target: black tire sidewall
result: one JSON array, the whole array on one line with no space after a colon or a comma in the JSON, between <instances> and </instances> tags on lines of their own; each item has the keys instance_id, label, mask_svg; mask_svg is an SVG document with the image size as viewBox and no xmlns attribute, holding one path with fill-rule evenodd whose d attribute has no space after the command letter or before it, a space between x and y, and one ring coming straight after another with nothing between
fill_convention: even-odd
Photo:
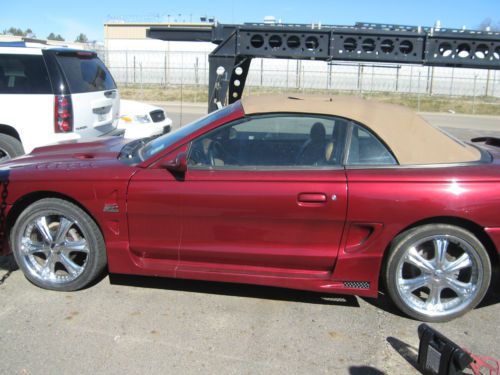
<instances>
[{"instance_id":1,"label":"black tire sidewall","mask_svg":"<svg viewBox=\"0 0 500 375\"><path fill-rule=\"evenodd\" d=\"M491 263L487 252L484 246L477 238L474 234L460 227L446 224L429 224L406 231L395 238L391 247L389 256L387 260L384 277L386 289L392 300L400 310L409 316L420 321L435 322L446 322L463 315L478 305L484 297L488 290L491 279ZM446 235L448 234L460 238L470 244L474 252L472 255L482 268L483 272L482 277L482 282L474 299L463 309L452 314L442 315L433 317L426 315L414 310L404 302L399 293L397 286L397 266L402 257L404 256L409 245L421 239L435 235Z\"/></svg>"},{"instance_id":2,"label":"black tire sidewall","mask_svg":"<svg viewBox=\"0 0 500 375\"><path fill-rule=\"evenodd\" d=\"M82 289L96 279L103 270L106 263L106 256L104 240L100 231L95 222L81 209L77 206L67 201L51 198L47 198L38 201L32 204L25 209L18 218L10 234L11 247L17 263L28 280L39 287L46 289L62 291L72 291ZM84 270L75 280L62 284L44 281L32 275L29 271L22 258L19 241L28 223L32 222L35 218L47 215L63 215L76 220L88 244L89 250Z\"/></svg>"},{"instance_id":3,"label":"black tire sidewall","mask_svg":"<svg viewBox=\"0 0 500 375\"><path fill-rule=\"evenodd\" d=\"M0 149L6 153L9 157L10 158L14 158L16 157L24 154L24 150L22 145L20 141L17 139L11 136L4 134L0 134Z\"/></svg>"}]
</instances>

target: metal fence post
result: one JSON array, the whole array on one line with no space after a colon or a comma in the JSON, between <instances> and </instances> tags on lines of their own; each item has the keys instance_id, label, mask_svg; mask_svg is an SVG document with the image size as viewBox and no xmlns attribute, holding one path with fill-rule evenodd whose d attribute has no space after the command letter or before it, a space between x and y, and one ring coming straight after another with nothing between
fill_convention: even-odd
<instances>
[{"instance_id":1,"label":"metal fence post","mask_svg":"<svg viewBox=\"0 0 500 375\"><path fill-rule=\"evenodd\" d=\"M128 51L125 51L125 86L128 86Z\"/></svg>"},{"instance_id":2,"label":"metal fence post","mask_svg":"<svg viewBox=\"0 0 500 375\"><path fill-rule=\"evenodd\" d=\"M301 77L301 91L304 92L305 90L305 68L301 63L301 73L300 71Z\"/></svg>"},{"instance_id":3,"label":"metal fence post","mask_svg":"<svg viewBox=\"0 0 500 375\"><path fill-rule=\"evenodd\" d=\"M295 85L297 89L300 89L300 60L297 60L297 62L295 70Z\"/></svg>"},{"instance_id":4,"label":"metal fence post","mask_svg":"<svg viewBox=\"0 0 500 375\"><path fill-rule=\"evenodd\" d=\"M198 57L196 57L195 62L194 68L195 72L195 84L198 85L199 83L199 71L198 73L199 65L199 61Z\"/></svg>"},{"instance_id":5,"label":"metal fence post","mask_svg":"<svg viewBox=\"0 0 500 375\"><path fill-rule=\"evenodd\" d=\"M168 55L166 50L165 53L165 57L163 61L163 81L165 85L163 86L167 87L167 75L168 77L167 68L167 63Z\"/></svg>"},{"instance_id":6,"label":"metal fence post","mask_svg":"<svg viewBox=\"0 0 500 375\"><path fill-rule=\"evenodd\" d=\"M420 100L421 94L420 85L421 77L421 73L419 70L418 79L417 96L417 112L420 112Z\"/></svg>"},{"instance_id":7,"label":"metal fence post","mask_svg":"<svg viewBox=\"0 0 500 375\"><path fill-rule=\"evenodd\" d=\"M194 98L194 102L197 102L197 93L199 85L199 62L198 57L196 57L195 64L195 81Z\"/></svg>"},{"instance_id":8,"label":"metal fence post","mask_svg":"<svg viewBox=\"0 0 500 375\"><path fill-rule=\"evenodd\" d=\"M360 94L362 94L363 88L363 66L364 65L360 64L358 66L358 89Z\"/></svg>"},{"instance_id":9,"label":"metal fence post","mask_svg":"<svg viewBox=\"0 0 500 375\"><path fill-rule=\"evenodd\" d=\"M136 57L134 54L133 63L133 83L136 84Z\"/></svg>"},{"instance_id":10,"label":"metal fence post","mask_svg":"<svg viewBox=\"0 0 500 375\"><path fill-rule=\"evenodd\" d=\"M451 97L452 96L453 88L454 74L454 70L456 69L452 68L451 69L451 76L449 92L449 97Z\"/></svg>"},{"instance_id":11,"label":"metal fence post","mask_svg":"<svg viewBox=\"0 0 500 375\"><path fill-rule=\"evenodd\" d=\"M473 102L472 113L475 114L476 110L476 91L477 75L474 75L473 93Z\"/></svg>"},{"instance_id":12,"label":"metal fence post","mask_svg":"<svg viewBox=\"0 0 500 375\"><path fill-rule=\"evenodd\" d=\"M260 84L262 88L263 85L263 61L265 60L261 59L260 74Z\"/></svg>"},{"instance_id":13,"label":"metal fence post","mask_svg":"<svg viewBox=\"0 0 500 375\"><path fill-rule=\"evenodd\" d=\"M413 69L413 65L410 66L409 88L408 92L411 94L412 92L412 81Z\"/></svg>"},{"instance_id":14,"label":"metal fence post","mask_svg":"<svg viewBox=\"0 0 500 375\"><path fill-rule=\"evenodd\" d=\"M289 83L289 61L291 60L287 59L286 77L286 90L288 93Z\"/></svg>"},{"instance_id":15,"label":"metal fence post","mask_svg":"<svg viewBox=\"0 0 500 375\"><path fill-rule=\"evenodd\" d=\"M399 67L397 67L396 70L396 77L395 88L395 92L398 92L399 86Z\"/></svg>"},{"instance_id":16,"label":"metal fence post","mask_svg":"<svg viewBox=\"0 0 500 375\"><path fill-rule=\"evenodd\" d=\"M497 71L494 71L494 75L492 83L491 92L491 96L493 97L497 96L495 94L495 87L497 76L496 78L497 74Z\"/></svg>"},{"instance_id":17,"label":"metal fence post","mask_svg":"<svg viewBox=\"0 0 500 375\"><path fill-rule=\"evenodd\" d=\"M374 91L374 71L375 67L373 65L371 71L371 76L370 89L369 91L373 93ZM396 92L397 90L397 81L396 83Z\"/></svg>"},{"instance_id":18,"label":"metal fence post","mask_svg":"<svg viewBox=\"0 0 500 375\"><path fill-rule=\"evenodd\" d=\"M327 88L330 89L332 88L332 75L333 73L332 64L328 64L328 75Z\"/></svg>"},{"instance_id":19,"label":"metal fence post","mask_svg":"<svg viewBox=\"0 0 500 375\"><path fill-rule=\"evenodd\" d=\"M433 92L434 76L434 67L431 67L430 72L430 78L429 91L429 95L431 95L432 97Z\"/></svg>"},{"instance_id":20,"label":"metal fence post","mask_svg":"<svg viewBox=\"0 0 500 375\"><path fill-rule=\"evenodd\" d=\"M180 126L182 126L183 114L183 74L184 68L183 70L184 65L183 60L184 60L184 56L185 55L181 54L181 78L180 97Z\"/></svg>"},{"instance_id":21,"label":"metal fence post","mask_svg":"<svg viewBox=\"0 0 500 375\"><path fill-rule=\"evenodd\" d=\"M143 88L143 76L142 63L143 62L139 63L140 71L140 87L141 99L142 101L144 97Z\"/></svg>"},{"instance_id":22,"label":"metal fence post","mask_svg":"<svg viewBox=\"0 0 500 375\"><path fill-rule=\"evenodd\" d=\"M207 68L206 63L207 65L208 57L206 53L204 61L204 69L203 67L204 75L204 81L203 79L204 84L207 84Z\"/></svg>"},{"instance_id":23,"label":"metal fence post","mask_svg":"<svg viewBox=\"0 0 500 375\"><path fill-rule=\"evenodd\" d=\"M485 92L485 97L489 96L488 95L490 83L490 76L491 70L488 70L487 74L487 78Z\"/></svg>"}]
</instances>

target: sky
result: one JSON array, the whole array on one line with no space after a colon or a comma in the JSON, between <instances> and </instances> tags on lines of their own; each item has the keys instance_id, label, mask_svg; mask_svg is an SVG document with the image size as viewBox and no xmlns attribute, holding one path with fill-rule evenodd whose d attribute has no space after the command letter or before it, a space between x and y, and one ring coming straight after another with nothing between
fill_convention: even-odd
<instances>
[{"instance_id":1,"label":"sky","mask_svg":"<svg viewBox=\"0 0 500 375\"><path fill-rule=\"evenodd\" d=\"M128 22L187 21L198 21L200 16L213 16L222 23L262 22L265 16L274 16L286 23L313 23L350 25L357 21L364 22L401 24L408 25L433 26L436 20L441 20L441 27L461 28L465 25L469 29L477 28L484 19L491 18L494 24L500 25L500 0L372 0L328 0L324 1L268 0L185 0L181 1L155 0L140 1L110 0L61 1L45 0L41 1L27 0L20 1L0 0L0 32L11 27L24 29L31 28L38 38L44 38L50 33L60 34L68 40L74 40L79 33L85 33L90 40L103 41L103 24L110 19L121 19Z\"/></svg>"}]
</instances>

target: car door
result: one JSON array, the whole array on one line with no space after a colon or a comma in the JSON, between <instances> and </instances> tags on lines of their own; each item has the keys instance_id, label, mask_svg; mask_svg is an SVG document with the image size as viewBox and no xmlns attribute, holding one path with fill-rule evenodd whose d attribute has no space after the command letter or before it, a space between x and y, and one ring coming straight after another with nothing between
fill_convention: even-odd
<instances>
[{"instance_id":1,"label":"car door","mask_svg":"<svg viewBox=\"0 0 500 375\"><path fill-rule=\"evenodd\" d=\"M181 214L181 194L184 187L171 173L164 168L146 168L141 170L132 177L128 187L127 200L127 209L129 229L129 244L130 252L136 264L146 269L155 271L159 275L173 277L178 264L180 240L182 227Z\"/></svg>"},{"instance_id":2,"label":"car door","mask_svg":"<svg viewBox=\"0 0 500 375\"><path fill-rule=\"evenodd\" d=\"M347 190L345 172L341 165L342 148L345 131L345 122L336 118L281 114L249 117L220 127L194 140L190 146L187 171L181 183L182 224L179 271L192 270L258 273L327 275L333 268L341 240L347 209Z\"/></svg>"}]
</instances>

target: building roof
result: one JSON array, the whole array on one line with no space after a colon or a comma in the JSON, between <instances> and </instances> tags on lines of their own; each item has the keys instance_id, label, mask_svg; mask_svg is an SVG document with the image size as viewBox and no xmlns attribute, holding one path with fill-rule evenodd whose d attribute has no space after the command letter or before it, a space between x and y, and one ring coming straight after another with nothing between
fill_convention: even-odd
<instances>
[{"instance_id":1,"label":"building roof","mask_svg":"<svg viewBox=\"0 0 500 375\"><path fill-rule=\"evenodd\" d=\"M430 164L435 164L478 161L481 157L480 151L474 147L456 140L430 124L412 110L406 107L353 97L335 96L330 97L301 95L295 96L269 95L251 96L242 99L242 105L246 114L270 113L299 113L331 115L353 120L369 128L383 140L391 150L401 165Z\"/></svg>"}]
</instances>

